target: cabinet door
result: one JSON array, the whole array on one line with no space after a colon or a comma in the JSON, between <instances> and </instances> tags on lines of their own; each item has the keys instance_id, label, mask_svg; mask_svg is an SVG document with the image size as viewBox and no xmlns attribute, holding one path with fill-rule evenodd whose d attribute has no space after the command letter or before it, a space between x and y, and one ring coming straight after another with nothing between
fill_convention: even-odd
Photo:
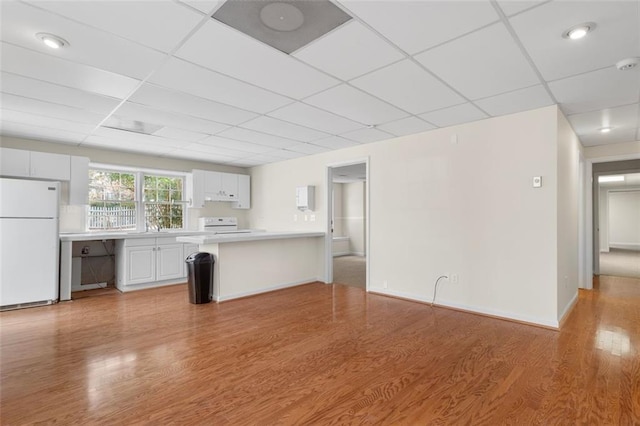
<instances>
[{"instance_id":1,"label":"cabinet door","mask_svg":"<svg viewBox=\"0 0 640 426\"><path fill-rule=\"evenodd\" d=\"M159 245L157 248L157 280L159 281L184 277L184 269L183 244L174 244L170 245Z\"/></svg>"},{"instance_id":2,"label":"cabinet door","mask_svg":"<svg viewBox=\"0 0 640 426\"><path fill-rule=\"evenodd\" d=\"M30 153L30 173L31 177L65 181L70 181L70 156L66 155L37 152L34 151Z\"/></svg>"},{"instance_id":3,"label":"cabinet door","mask_svg":"<svg viewBox=\"0 0 640 426\"><path fill-rule=\"evenodd\" d=\"M238 175L238 196L237 200L232 207L236 209L250 209L250 176L246 175Z\"/></svg>"},{"instance_id":4,"label":"cabinet door","mask_svg":"<svg viewBox=\"0 0 640 426\"><path fill-rule=\"evenodd\" d=\"M126 285L146 283L152 282L156 280L156 246L141 246L139 247L129 247L125 249L126 253L127 268L126 279Z\"/></svg>"},{"instance_id":5,"label":"cabinet door","mask_svg":"<svg viewBox=\"0 0 640 426\"><path fill-rule=\"evenodd\" d=\"M193 169L191 176L187 178L187 189L188 195L191 200L190 207L199 208L204 207L205 197L205 191L206 171Z\"/></svg>"},{"instance_id":6,"label":"cabinet door","mask_svg":"<svg viewBox=\"0 0 640 426\"><path fill-rule=\"evenodd\" d=\"M83 205L88 204L88 192L89 178L88 174L89 158L85 157L71 156L71 173L69 187L69 205Z\"/></svg>"},{"instance_id":7,"label":"cabinet door","mask_svg":"<svg viewBox=\"0 0 640 426\"><path fill-rule=\"evenodd\" d=\"M220 200L221 195L222 191L222 180L221 173L217 172L213 172L207 171L205 174L204 190L205 196L205 201L216 201Z\"/></svg>"},{"instance_id":8,"label":"cabinet door","mask_svg":"<svg viewBox=\"0 0 640 426\"><path fill-rule=\"evenodd\" d=\"M221 174L222 197L226 200L235 201L238 197L238 174L222 173Z\"/></svg>"},{"instance_id":9,"label":"cabinet door","mask_svg":"<svg viewBox=\"0 0 640 426\"><path fill-rule=\"evenodd\" d=\"M30 173L30 153L29 151L6 148L0 148L0 175L10 177L29 177Z\"/></svg>"}]
</instances>

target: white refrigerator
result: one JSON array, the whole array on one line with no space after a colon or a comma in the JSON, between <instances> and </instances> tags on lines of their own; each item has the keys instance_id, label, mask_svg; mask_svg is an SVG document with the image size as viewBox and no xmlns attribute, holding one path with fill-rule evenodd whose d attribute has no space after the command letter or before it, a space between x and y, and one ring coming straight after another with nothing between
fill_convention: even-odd
<instances>
[{"instance_id":1,"label":"white refrigerator","mask_svg":"<svg viewBox=\"0 0 640 426\"><path fill-rule=\"evenodd\" d=\"M0 310L54 303L58 298L58 283L59 245L58 224L59 182L0 178Z\"/></svg>"}]
</instances>

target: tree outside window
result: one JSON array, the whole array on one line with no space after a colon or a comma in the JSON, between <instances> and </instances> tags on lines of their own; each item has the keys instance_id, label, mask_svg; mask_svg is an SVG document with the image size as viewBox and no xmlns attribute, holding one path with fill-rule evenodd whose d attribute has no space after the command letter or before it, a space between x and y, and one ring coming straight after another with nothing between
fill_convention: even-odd
<instances>
[{"instance_id":1,"label":"tree outside window","mask_svg":"<svg viewBox=\"0 0 640 426\"><path fill-rule=\"evenodd\" d=\"M164 176L144 175L144 190L145 220L149 227L160 229L178 229L183 228L183 205L181 204L183 195L184 182L182 177L170 177Z\"/></svg>"}]
</instances>

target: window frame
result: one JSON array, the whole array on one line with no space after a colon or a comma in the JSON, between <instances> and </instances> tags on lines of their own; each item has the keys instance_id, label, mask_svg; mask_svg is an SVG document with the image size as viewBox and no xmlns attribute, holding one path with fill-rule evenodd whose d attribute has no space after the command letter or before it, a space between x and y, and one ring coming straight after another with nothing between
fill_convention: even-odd
<instances>
[{"instance_id":1,"label":"window frame","mask_svg":"<svg viewBox=\"0 0 640 426\"><path fill-rule=\"evenodd\" d=\"M172 228L175 230L184 230L188 229L189 223L189 218L186 199L185 198L187 187L187 180L188 172L155 169L137 168L117 165L97 163L89 163L89 170L96 170L108 172L134 174L135 188L134 202L136 209L136 225L135 232L142 232L147 231L146 226L145 210L144 191L144 176L147 175L157 177L176 177L182 179L182 194L183 200L179 203L183 205L183 221L182 228ZM103 229L95 231L104 232L121 232L121 230L113 229ZM85 217L88 229L88 213Z\"/></svg>"}]
</instances>

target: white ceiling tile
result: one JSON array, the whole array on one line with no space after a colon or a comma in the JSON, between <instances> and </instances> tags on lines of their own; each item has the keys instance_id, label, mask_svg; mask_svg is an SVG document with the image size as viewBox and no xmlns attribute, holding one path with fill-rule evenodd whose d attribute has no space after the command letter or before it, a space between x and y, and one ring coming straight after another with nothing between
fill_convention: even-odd
<instances>
[{"instance_id":1,"label":"white ceiling tile","mask_svg":"<svg viewBox=\"0 0 640 426\"><path fill-rule=\"evenodd\" d=\"M160 137L179 140L187 142L196 142L201 140L209 136L208 134L204 133L194 132L186 130L169 127L164 127L153 133L154 136L158 136Z\"/></svg>"},{"instance_id":2,"label":"white ceiling tile","mask_svg":"<svg viewBox=\"0 0 640 426\"><path fill-rule=\"evenodd\" d=\"M640 38L639 11L640 3L636 1L553 1L514 17L510 21L519 38L545 79L549 81L609 66L626 57L640 56ZM585 22L595 22L597 26L594 31L582 39L574 41L561 36L569 28Z\"/></svg>"},{"instance_id":3,"label":"white ceiling tile","mask_svg":"<svg viewBox=\"0 0 640 426\"><path fill-rule=\"evenodd\" d=\"M179 4L169 1L108 1L104 0L82 1L55 1L29 1L33 4L77 21L118 35L164 52L169 52L203 19L202 15Z\"/></svg>"},{"instance_id":4,"label":"white ceiling tile","mask_svg":"<svg viewBox=\"0 0 640 426\"><path fill-rule=\"evenodd\" d=\"M345 133L340 136L346 138L362 143L368 143L383 140L390 139L394 137L394 136L382 131L375 128L364 128L353 132Z\"/></svg>"},{"instance_id":5,"label":"white ceiling tile","mask_svg":"<svg viewBox=\"0 0 640 426\"><path fill-rule=\"evenodd\" d=\"M103 137L112 140L127 142L133 145L165 147L180 147L188 145L191 142L166 138L155 135L151 135L116 129L105 127L98 127L93 133L93 135Z\"/></svg>"},{"instance_id":6,"label":"white ceiling tile","mask_svg":"<svg viewBox=\"0 0 640 426\"><path fill-rule=\"evenodd\" d=\"M307 155L307 154L300 152L293 151L286 149L279 149L281 150L271 151L266 154L270 157L279 159L280 160L291 159L303 157Z\"/></svg>"},{"instance_id":7,"label":"white ceiling tile","mask_svg":"<svg viewBox=\"0 0 640 426\"><path fill-rule=\"evenodd\" d=\"M499 18L489 1L379 1L339 0L343 5L360 18L408 53L413 54L428 48L432 47L498 20Z\"/></svg>"},{"instance_id":8,"label":"white ceiling tile","mask_svg":"<svg viewBox=\"0 0 640 426\"><path fill-rule=\"evenodd\" d=\"M349 147L359 145L359 143L354 141L337 136L330 136L332 137L317 140L313 142L315 145L319 145L331 149L340 149Z\"/></svg>"},{"instance_id":9,"label":"white ceiling tile","mask_svg":"<svg viewBox=\"0 0 640 426\"><path fill-rule=\"evenodd\" d=\"M295 123L332 134L337 134L361 128L363 125L326 111L304 104L299 101L272 112L268 115L288 122Z\"/></svg>"},{"instance_id":10,"label":"white ceiling tile","mask_svg":"<svg viewBox=\"0 0 640 426\"><path fill-rule=\"evenodd\" d=\"M423 132L436 128L436 127L416 117L409 117L403 119L377 126L377 128L384 131L392 134L396 136L401 136Z\"/></svg>"},{"instance_id":11,"label":"white ceiling tile","mask_svg":"<svg viewBox=\"0 0 640 426\"><path fill-rule=\"evenodd\" d=\"M234 127L219 133L219 136L227 138L269 146L275 148L286 148L292 146L297 143L297 141L268 134L238 127Z\"/></svg>"},{"instance_id":12,"label":"white ceiling tile","mask_svg":"<svg viewBox=\"0 0 640 426\"><path fill-rule=\"evenodd\" d=\"M238 159L230 161L224 164L227 164L239 167L252 167L261 165L265 163L257 159L248 158L244 158L242 159ZM273 160L276 161L278 160Z\"/></svg>"},{"instance_id":13,"label":"white ceiling tile","mask_svg":"<svg viewBox=\"0 0 640 426\"><path fill-rule=\"evenodd\" d=\"M114 110L122 100L91 93L46 82L29 78L14 74L3 72L0 75L0 89L3 93L7 93L29 98L73 107L97 113L106 114Z\"/></svg>"},{"instance_id":14,"label":"white ceiling tile","mask_svg":"<svg viewBox=\"0 0 640 426\"><path fill-rule=\"evenodd\" d=\"M265 153L273 150L273 147L240 141L225 138L217 136L211 136L199 142L211 146L218 147L251 153Z\"/></svg>"},{"instance_id":15,"label":"white ceiling tile","mask_svg":"<svg viewBox=\"0 0 640 426\"><path fill-rule=\"evenodd\" d=\"M0 117L2 117L2 121L6 121L50 129L62 130L86 135L91 133L95 127L93 124L81 123L74 121L70 121L62 119L49 117L18 111L11 110L3 108L4 109L0 109Z\"/></svg>"},{"instance_id":16,"label":"white ceiling tile","mask_svg":"<svg viewBox=\"0 0 640 426\"><path fill-rule=\"evenodd\" d=\"M333 112L366 125L374 125L395 120L410 115L359 90L344 84L307 98L304 102L325 110Z\"/></svg>"},{"instance_id":17,"label":"white ceiling tile","mask_svg":"<svg viewBox=\"0 0 640 426\"><path fill-rule=\"evenodd\" d=\"M578 136L584 146L589 146L613 144L617 143L632 142L636 140L636 129L618 129L606 134L597 133Z\"/></svg>"},{"instance_id":18,"label":"white ceiling tile","mask_svg":"<svg viewBox=\"0 0 640 426\"><path fill-rule=\"evenodd\" d=\"M221 23L214 20L210 20L197 31L183 46L177 53L178 56L211 69L272 91L299 99L338 84L337 80L316 70L286 54L259 42L246 35L228 27Z\"/></svg>"},{"instance_id":19,"label":"white ceiling tile","mask_svg":"<svg viewBox=\"0 0 640 426\"><path fill-rule=\"evenodd\" d=\"M614 130L621 129L634 129L638 127L638 122L639 104L635 104L578 114L567 116L576 134L581 135L599 133L599 129L605 127L613 127Z\"/></svg>"},{"instance_id":20,"label":"white ceiling tile","mask_svg":"<svg viewBox=\"0 0 640 426\"><path fill-rule=\"evenodd\" d=\"M184 147L184 149L218 155L224 156L230 158L243 158L248 156L252 154L245 151L239 150L223 147L205 142L199 142L190 144Z\"/></svg>"},{"instance_id":21,"label":"white ceiling tile","mask_svg":"<svg viewBox=\"0 0 640 426\"><path fill-rule=\"evenodd\" d=\"M238 157L232 156L223 155L215 153L207 153L205 152L187 149L183 147L178 150L173 150L166 153L165 155L169 157L186 159L198 161L220 163L227 163L238 159Z\"/></svg>"},{"instance_id":22,"label":"white ceiling tile","mask_svg":"<svg viewBox=\"0 0 640 426\"><path fill-rule=\"evenodd\" d=\"M234 79L210 70L191 64L176 58L172 58L149 79L150 82L169 88L243 109L260 113L265 113L294 102L288 98Z\"/></svg>"},{"instance_id":23,"label":"white ceiling tile","mask_svg":"<svg viewBox=\"0 0 640 426\"><path fill-rule=\"evenodd\" d=\"M497 2L502 10L508 17L513 15L542 4L551 0L532 0L528 1L510 0L499 0Z\"/></svg>"},{"instance_id":24,"label":"white ceiling tile","mask_svg":"<svg viewBox=\"0 0 640 426\"><path fill-rule=\"evenodd\" d=\"M90 135L82 144L82 146L90 146L119 151L133 152L155 156L161 155L175 150L175 147L168 145L162 145L148 141L138 141L134 143L130 140L124 139L117 136Z\"/></svg>"},{"instance_id":25,"label":"white ceiling tile","mask_svg":"<svg viewBox=\"0 0 640 426\"><path fill-rule=\"evenodd\" d=\"M246 159L242 159L239 163L248 162L253 162L258 165L262 164L266 164L278 162L283 161L286 157L281 156L277 156L269 154L258 154L260 155L253 156ZM281 151L276 151L277 154Z\"/></svg>"},{"instance_id":26,"label":"white ceiling tile","mask_svg":"<svg viewBox=\"0 0 640 426\"><path fill-rule=\"evenodd\" d=\"M418 114L462 103L466 100L431 75L411 60L407 59L353 80L351 84L413 114Z\"/></svg>"},{"instance_id":27,"label":"white ceiling tile","mask_svg":"<svg viewBox=\"0 0 640 426\"><path fill-rule=\"evenodd\" d=\"M105 32L61 17L53 13L48 12L23 3L6 1L2 5L2 40L6 42L60 58L139 79L143 79L164 60L165 55L154 50ZM55 51L45 46L35 35L40 32L45 32L55 34L65 39L71 45Z\"/></svg>"},{"instance_id":28,"label":"white ceiling tile","mask_svg":"<svg viewBox=\"0 0 640 426\"><path fill-rule=\"evenodd\" d=\"M262 132L299 141L308 142L328 136L326 133L289 123L265 116L262 116L242 124L242 127L248 129Z\"/></svg>"},{"instance_id":29,"label":"white ceiling tile","mask_svg":"<svg viewBox=\"0 0 640 426\"><path fill-rule=\"evenodd\" d=\"M115 111L114 116L126 119L141 121L153 124L164 125L190 131L209 134L214 134L229 128L229 126L219 123L174 112L164 111L129 102L126 102Z\"/></svg>"},{"instance_id":30,"label":"white ceiling tile","mask_svg":"<svg viewBox=\"0 0 640 426\"><path fill-rule=\"evenodd\" d=\"M416 56L417 60L469 99L477 99L495 95L530 86L540 83L539 79L502 23L498 23L425 52Z\"/></svg>"},{"instance_id":31,"label":"white ceiling tile","mask_svg":"<svg viewBox=\"0 0 640 426\"><path fill-rule=\"evenodd\" d=\"M343 80L348 80L404 58L401 53L386 41L356 21L352 20L319 39L309 44L292 55Z\"/></svg>"},{"instance_id":32,"label":"white ceiling tile","mask_svg":"<svg viewBox=\"0 0 640 426\"><path fill-rule=\"evenodd\" d=\"M0 133L4 136L11 136L29 139L33 139L52 142L70 144L79 144L86 136L86 134L67 131L63 130L32 126L31 124L17 123L3 120L0 124Z\"/></svg>"},{"instance_id":33,"label":"white ceiling tile","mask_svg":"<svg viewBox=\"0 0 640 426\"><path fill-rule=\"evenodd\" d=\"M206 14L210 15L226 1L224 0L178 0L182 3L187 4L192 7Z\"/></svg>"},{"instance_id":34,"label":"white ceiling tile","mask_svg":"<svg viewBox=\"0 0 640 426\"><path fill-rule=\"evenodd\" d=\"M0 98L1 103L3 108L18 111L40 115L47 117L56 118L81 123L86 123L96 125L100 123L106 116L104 115L62 105L22 97L3 93Z\"/></svg>"},{"instance_id":35,"label":"white ceiling tile","mask_svg":"<svg viewBox=\"0 0 640 426\"><path fill-rule=\"evenodd\" d=\"M100 69L67 61L63 59L29 50L3 42L0 48L1 59L0 68L3 71L21 75L32 78L111 97L123 99L139 84L138 80Z\"/></svg>"},{"instance_id":36,"label":"white ceiling tile","mask_svg":"<svg viewBox=\"0 0 640 426\"><path fill-rule=\"evenodd\" d=\"M640 90L640 81L636 70L626 71L618 71L614 66L604 69L583 74L549 83L549 87L556 99L560 103L565 114L574 114L635 103L638 101Z\"/></svg>"},{"instance_id":37,"label":"white ceiling tile","mask_svg":"<svg viewBox=\"0 0 640 426\"><path fill-rule=\"evenodd\" d=\"M499 116L538 108L555 104L549 95L546 90L541 84L527 88L518 90L500 95L479 100L474 102L476 105L492 116Z\"/></svg>"},{"instance_id":38,"label":"white ceiling tile","mask_svg":"<svg viewBox=\"0 0 640 426\"><path fill-rule=\"evenodd\" d=\"M153 107L160 108L186 114L205 119L227 124L240 124L257 116L257 114L195 96L179 92L173 91L149 84L145 84L136 91L129 99L134 102Z\"/></svg>"},{"instance_id":39,"label":"white ceiling tile","mask_svg":"<svg viewBox=\"0 0 640 426\"><path fill-rule=\"evenodd\" d=\"M446 127L487 118L487 115L470 103L456 106L433 112L422 114L420 117L440 127Z\"/></svg>"},{"instance_id":40,"label":"white ceiling tile","mask_svg":"<svg viewBox=\"0 0 640 426\"><path fill-rule=\"evenodd\" d=\"M287 148L286 150L300 153L308 155L311 155L328 151L330 149L323 146L313 144L305 143L299 143Z\"/></svg>"}]
</instances>

